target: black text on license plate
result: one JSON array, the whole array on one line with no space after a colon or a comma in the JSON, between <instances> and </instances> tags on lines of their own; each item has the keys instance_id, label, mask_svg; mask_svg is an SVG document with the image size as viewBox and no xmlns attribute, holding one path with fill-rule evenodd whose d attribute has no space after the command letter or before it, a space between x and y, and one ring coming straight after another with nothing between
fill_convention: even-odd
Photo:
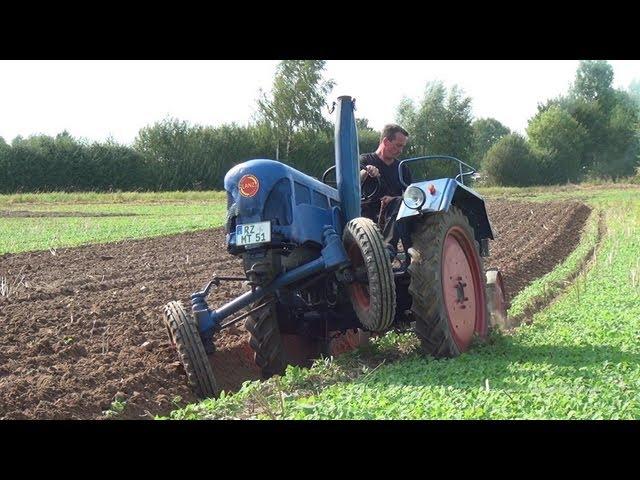
<instances>
[{"instance_id":1,"label":"black text on license plate","mask_svg":"<svg viewBox=\"0 0 640 480\"><path fill-rule=\"evenodd\" d=\"M268 242L271 241L271 236L270 221L265 222L261 222L246 224L241 224L236 226L236 245L250 245Z\"/></svg>"}]
</instances>

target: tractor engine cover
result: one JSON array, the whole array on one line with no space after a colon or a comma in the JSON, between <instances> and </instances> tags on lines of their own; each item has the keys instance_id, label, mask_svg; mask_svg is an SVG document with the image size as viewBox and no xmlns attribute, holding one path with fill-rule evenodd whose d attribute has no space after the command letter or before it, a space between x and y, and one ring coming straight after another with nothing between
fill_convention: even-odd
<instances>
[{"instance_id":1,"label":"tractor engine cover","mask_svg":"<svg viewBox=\"0 0 640 480\"><path fill-rule=\"evenodd\" d=\"M342 234L342 224L338 191L334 188L289 166L273 160L258 159L248 161L235 166L226 174L224 183L227 194L227 243L230 253L235 254L243 253L247 249L262 247L280 248L283 243L301 245L309 242L321 246L325 226L332 225L338 234Z\"/></svg>"}]
</instances>

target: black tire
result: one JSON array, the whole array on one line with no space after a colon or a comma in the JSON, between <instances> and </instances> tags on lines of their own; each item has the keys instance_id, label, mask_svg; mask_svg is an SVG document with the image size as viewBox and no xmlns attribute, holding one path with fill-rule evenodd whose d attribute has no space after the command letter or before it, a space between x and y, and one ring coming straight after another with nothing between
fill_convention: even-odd
<instances>
[{"instance_id":1,"label":"black tire","mask_svg":"<svg viewBox=\"0 0 640 480\"><path fill-rule=\"evenodd\" d=\"M282 375L286 369L287 363L283 344L278 324L275 306L273 302L271 305L267 306L248 316L245 322L245 327L250 334L250 339L249 344L255 353L254 361L261 368L263 377L268 378L274 375ZM272 297L265 297L262 302L272 300Z\"/></svg>"},{"instance_id":2,"label":"black tire","mask_svg":"<svg viewBox=\"0 0 640 480\"><path fill-rule=\"evenodd\" d=\"M219 394L219 390L203 344L199 334L197 323L190 313L183 306L181 302L173 301L165 305L163 319L171 342L175 347L186 374L190 387L199 398L216 398Z\"/></svg>"},{"instance_id":3,"label":"black tire","mask_svg":"<svg viewBox=\"0 0 640 480\"><path fill-rule=\"evenodd\" d=\"M438 358L448 358L457 356L469 348L472 336L486 336L487 315L484 285L484 273L473 231L466 216L457 208L452 206L448 212L435 214L425 217L416 224L412 234L413 246L409 251L411 262L408 268L410 279L409 292L412 297L411 311L415 320L415 332L420 340L423 353ZM445 247L445 240L450 236L456 240L463 255L463 260L459 263L466 263L470 272L469 279L472 283L471 288L459 281L461 295L454 301L445 292L456 279L443 279ZM460 304L458 312L452 311L459 300ZM471 302L465 295L472 291ZM463 325L458 331L454 326L459 327L459 323ZM459 309L469 308L468 312ZM472 319L468 318L472 311Z\"/></svg>"},{"instance_id":4,"label":"black tire","mask_svg":"<svg viewBox=\"0 0 640 480\"><path fill-rule=\"evenodd\" d=\"M343 232L343 243L354 269L365 268L368 280L367 284L356 281L349 285L348 291L351 303L360 322L370 331L379 332L386 330L392 324L395 315L396 299L395 283L389 254L379 229L372 220L364 217L359 217L348 222Z\"/></svg>"},{"instance_id":5,"label":"black tire","mask_svg":"<svg viewBox=\"0 0 640 480\"><path fill-rule=\"evenodd\" d=\"M263 378L268 378L274 375L282 375L289 364L306 367L311 366L313 360L319 357L322 352L320 343L310 337L291 333L283 334L280 330L277 312L277 303L273 301L275 296L271 295L264 298L251 306L254 308L265 302L272 302L269 306L263 308L248 316L244 326L250 333L249 345L254 352L254 361L261 369ZM292 251L289 255L280 259L274 264L274 257L262 268L266 275L260 280L267 284L280 270L280 265L284 272L300 266L320 257L320 249L304 246L300 246ZM256 267L245 262L245 270Z\"/></svg>"}]
</instances>

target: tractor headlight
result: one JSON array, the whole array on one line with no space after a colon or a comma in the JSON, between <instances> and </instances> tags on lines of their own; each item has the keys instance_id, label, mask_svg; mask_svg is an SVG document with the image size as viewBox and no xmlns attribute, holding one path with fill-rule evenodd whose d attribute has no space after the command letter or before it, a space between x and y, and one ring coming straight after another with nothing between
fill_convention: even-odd
<instances>
[{"instance_id":1,"label":"tractor headlight","mask_svg":"<svg viewBox=\"0 0 640 480\"><path fill-rule=\"evenodd\" d=\"M420 209L425 202L426 198L425 193L419 188L414 186L411 186L404 191L403 200L406 206L412 209Z\"/></svg>"}]
</instances>

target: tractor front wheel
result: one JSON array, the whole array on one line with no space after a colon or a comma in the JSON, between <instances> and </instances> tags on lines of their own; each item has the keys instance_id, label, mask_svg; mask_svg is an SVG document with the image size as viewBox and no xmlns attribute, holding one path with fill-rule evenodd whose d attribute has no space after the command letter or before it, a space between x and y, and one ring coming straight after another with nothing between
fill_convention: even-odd
<instances>
[{"instance_id":1,"label":"tractor front wheel","mask_svg":"<svg viewBox=\"0 0 640 480\"><path fill-rule=\"evenodd\" d=\"M485 337L487 333L487 315L482 264L472 230L468 220L461 210L452 206L448 212L430 215L417 225L412 236L413 246L409 251L412 261L408 268L411 278L409 289L412 299L411 309L415 319L415 331L420 340L423 352L436 358L455 357L469 348L474 336Z\"/></svg>"},{"instance_id":2,"label":"tractor front wheel","mask_svg":"<svg viewBox=\"0 0 640 480\"><path fill-rule=\"evenodd\" d=\"M358 217L347 223L343 235L343 243L355 275L355 281L348 286L350 299L354 310L361 324L371 331L376 332L384 331L392 324L395 315L396 299L395 285L389 253L379 229L371 219L363 217Z\"/></svg>"},{"instance_id":3,"label":"tractor front wheel","mask_svg":"<svg viewBox=\"0 0 640 480\"><path fill-rule=\"evenodd\" d=\"M163 319L170 341L175 348L186 374L190 386L198 398L217 397L219 392L212 368L200 337L197 322L183 306L181 302L173 301L165 305Z\"/></svg>"}]
</instances>

